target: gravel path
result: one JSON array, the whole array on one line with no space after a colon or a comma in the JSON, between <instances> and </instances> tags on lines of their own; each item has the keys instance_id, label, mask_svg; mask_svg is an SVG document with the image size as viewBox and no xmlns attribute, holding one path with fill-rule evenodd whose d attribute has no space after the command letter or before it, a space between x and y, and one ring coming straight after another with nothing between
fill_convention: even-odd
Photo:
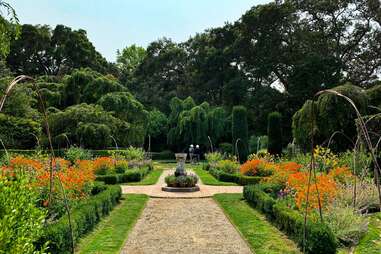
<instances>
[{"instance_id":1,"label":"gravel path","mask_svg":"<svg viewBox=\"0 0 381 254\"><path fill-rule=\"evenodd\" d=\"M154 198L149 200L143 213L129 236L121 253L126 254L176 254L180 253L193 254L217 254L221 253L242 254L247 254L252 253L249 247L226 217L219 206L211 198L197 199L163 199Z\"/></svg>"},{"instance_id":2,"label":"gravel path","mask_svg":"<svg viewBox=\"0 0 381 254\"><path fill-rule=\"evenodd\" d=\"M135 186L121 185L123 194L133 193L140 194L145 194L151 197L166 198L200 198L211 197L215 194L220 193L242 193L244 187L240 186L217 186L205 185L199 182L200 191L191 193L183 193L165 192L161 190L161 187L166 185L165 184L164 180L167 175L173 174L174 170L165 170L159 179L157 184L153 185L141 186ZM193 170L186 170L191 172Z\"/></svg>"}]
</instances>

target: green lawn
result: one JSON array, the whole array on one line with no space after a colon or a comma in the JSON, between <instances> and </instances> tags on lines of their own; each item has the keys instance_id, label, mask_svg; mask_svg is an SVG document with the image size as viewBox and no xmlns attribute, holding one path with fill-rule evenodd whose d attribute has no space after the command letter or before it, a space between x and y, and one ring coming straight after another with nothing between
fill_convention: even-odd
<instances>
[{"instance_id":1,"label":"green lawn","mask_svg":"<svg viewBox=\"0 0 381 254\"><path fill-rule=\"evenodd\" d=\"M154 167L156 168L149 173L149 174L144 177L144 179L139 182L134 182L126 183L126 185L135 185L133 186L140 185L152 185L156 184L163 171L163 169Z\"/></svg>"},{"instance_id":2,"label":"green lawn","mask_svg":"<svg viewBox=\"0 0 381 254\"><path fill-rule=\"evenodd\" d=\"M287 238L286 236L268 222L263 215L253 208L243 199L242 194L217 194L213 197L223 209L225 213L247 241L256 254L283 254L300 253L300 252L295 243Z\"/></svg>"},{"instance_id":3,"label":"green lawn","mask_svg":"<svg viewBox=\"0 0 381 254\"><path fill-rule=\"evenodd\" d=\"M190 167L187 167L193 170L199 177L201 180L203 184L208 185L227 186L237 186L237 184L235 183L227 182L223 182L218 180L207 171L203 170L201 166L194 166Z\"/></svg>"},{"instance_id":4,"label":"green lawn","mask_svg":"<svg viewBox=\"0 0 381 254\"><path fill-rule=\"evenodd\" d=\"M148 199L148 196L140 194L129 194L124 196L121 202L105 219L100 222L94 231L81 240L78 245L76 253L91 253L114 254L119 253L127 237L129 232L132 228L140 215Z\"/></svg>"}]
</instances>

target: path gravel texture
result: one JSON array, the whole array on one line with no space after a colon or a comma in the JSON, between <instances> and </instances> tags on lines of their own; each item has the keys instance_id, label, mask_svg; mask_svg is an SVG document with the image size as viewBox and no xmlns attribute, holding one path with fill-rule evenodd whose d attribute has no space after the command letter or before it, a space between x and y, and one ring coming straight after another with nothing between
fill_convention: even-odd
<instances>
[{"instance_id":1,"label":"path gravel texture","mask_svg":"<svg viewBox=\"0 0 381 254\"><path fill-rule=\"evenodd\" d=\"M205 185L201 182L198 183L201 191L189 193L171 192L166 192L161 190L161 187L166 186L164 179L168 175L174 173L174 170L165 170L160 177L157 184L153 185L139 186L135 186L121 185L123 194L135 193L138 194L145 194L151 197L166 198L202 198L211 197L215 194L222 193L242 193L243 189L243 186L217 186ZM192 170L186 170L193 173Z\"/></svg>"},{"instance_id":2,"label":"path gravel texture","mask_svg":"<svg viewBox=\"0 0 381 254\"><path fill-rule=\"evenodd\" d=\"M226 217L222 210L211 198L197 199L174 199L152 198L148 202L146 208L129 236L121 253L126 254L179 254L183 253L190 254L217 254L221 253L242 254L247 254L252 253L246 242L243 240L238 232Z\"/></svg>"}]
</instances>

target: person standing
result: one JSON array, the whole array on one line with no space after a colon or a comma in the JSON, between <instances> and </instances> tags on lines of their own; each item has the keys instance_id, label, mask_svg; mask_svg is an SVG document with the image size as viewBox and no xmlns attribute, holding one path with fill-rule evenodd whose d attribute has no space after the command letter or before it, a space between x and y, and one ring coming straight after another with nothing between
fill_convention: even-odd
<instances>
[{"instance_id":1,"label":"person standing","mask_svg":"<svg viewBox=\"0 0 381 254\"><path fill-rule=\"evenodd\" d=\"M201 151L199 145L196 145L195 151L196 161L199 162L200 160Z\"/></svg>"},{"instance_id":2,"label":"person standing","mask_svg":"<svg viewBox=\"0 0 381 254\"><path fill-rule=\"evenodd\" d=\"M189 154L190 162L194 161L193 160L194 154L194 147L192 143L189 148Z\"/></svg>"}]
</instances>

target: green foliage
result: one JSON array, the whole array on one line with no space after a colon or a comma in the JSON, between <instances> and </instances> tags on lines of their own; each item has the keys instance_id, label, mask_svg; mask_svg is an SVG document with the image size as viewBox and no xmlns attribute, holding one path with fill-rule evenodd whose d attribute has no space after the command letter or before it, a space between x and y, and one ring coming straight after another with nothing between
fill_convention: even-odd
<instances>
[{"instance_id":1,"label":"green foliage","mask_svg":"<svg viewBox=\"0 0 381 254\"><path fill-rule=\"evenodd\" d=\"M278 112L274 112L269 114L268 119L268 152L271 154L281 154L282 152L282 117L280 113Z\"/></svg>"},{"instance_id":2,"label":"green foliage","mask_svg":"<svg viewBox=\"0 0 381 254\"><path fill-rule=\"evenodd\" d=\"M40 137L41 133L41 127L39 123L30 119L20 118L7 115L0 113L0 137L3 142L7 148L17 148L21 147L26 148L32 148L36 147L37 143L36 137Z\"/></svg>"},{"instance_id":3,"label":"green foliage","mask_svg":"<svg viewBox=\"0 0 381 254\"><path fill-rule=\"evenodd\" d=\"M150 171L150 169L148 168L142 168L140 169L129 170L125 173L121 174L100 174L96 176L96 181L104 182L105 184L109 184L111 185L121 183L138 182L142 180Z\"/></svg>"},{"instance_id":4,"label":"green foliage","mask_svg":"<svg viewBox=\"0 0 381 254\"><path fill-rule=\"evenodd\" d=\"M223 142L225 143L221 143L218 145L218 149L223 153L228 155L232 155L234 148L233 150L233 145L231 143L227 143Z\"/></svg>"},{"instance_id":5,"label":"green foliage","mask_svg":"<svg viewBox=\"0 0 381 254\"><path fill-rule=\"evenodd\" d=\"M238 150L240 161L245 161L247 157L248 153L248 130L247 115L247 111L245 107L241 106L235 106L234 108L233 106L232 117L232 139L234 147L234 150L238 149ZM239 139L238 144L237 141L238 139ZM237 143L237 147L236 148L236 143ZM234 152L237 154L237 151Z\"/></svg>"},{"instance_id":6,"label":"green foliage","mask_svg":"<svg viewBox=\"0 0 381 254\"><path fill-rule=\"evenodd\" d=\"M184 175L178 176L170 175L165 177L165 183L166 183L168 187L195 187L198 181L198 177L196 175L192 174L187 174L189 175Z\"/></svg>"},{"instance_id":7,"label":"green foliage","mask_svg":"<svg viewBox=\"0 0 381 254\"><path fill-rule=\"evenodd\" d=\"M19 34L19 21L15 11L11 5L6 2L2 0L0 2L0 58L3 58L7 56L10 50L10 45L12 40L16 38Z\"/></svg>"},{"instance_id":8,"label":"green foliage","mask_svg":"<svg viewBox=\"0 0 381 254\"><path fill-rule=\"evenodd\" d=\"M220 160L216 162L214 166L217 170L230 174L234 174L238 172L239 168L239 163L235 161L229 160Z\"/></svg>"},{"instance_id":9,"label":"green foliage","mask_svg":"<svg viewBox=\"0 0 381 254\"><path fill-rule=\"evenodd\" d=\"M45 245L46 241L42 241L40 247L36 249L35 243L43 233L46 213L43 209L36 207L38 200L38 194L31 186L29 181L24 177L19 177L10 179L0 175L0 253L7 253L12 254L23 253L32 254L45 253L46 246Z\"/></svg>"},{"instance_id":10,"label":"green foliage","mask_svg":"<svg viewBox=\"0 0 381 254\"><path fill-rule=\"evenodd\" d=\"M90 160L92 156L91 152L80 147L72 146L67 150L66 150L64 154L64 158L69 161L73 164L74 163L78 160Z\"/></svg>"},{"instance_id":11,"label":"green foliage","mask_svg":"<svg viewBox=\"0 0 381 254\"><path fill-rule=\"evenodd\" d=\"M106 124L90 123L80 123L77 128L76 134L79 139L81 144L86 147L90 147L96 149L101 149L105 147L108 147L111 143L110 136L111 138L111 129Z\"/></svg>"},{"instance_id":12,"label":"green foliage","mask_svg":"<svg viewBox=\"0 0 381 254\"><path fill-rule=\"evenodd\" d=\"M365 216L360 214L356 214L351 207L333 207L329 209L327 214L325 214L325 219L335 235L339 241L340 245L347 246L353 246L357 245L368 229L368 220Z\"/></svg>"},{"instance_id":13,"label":"green foliage","mask_svg":"<svg viewBox=\"0 0 381 254\"><path fill-rule=\"evenodd\" d=\"M218 152L212 152L214 153L209 153L205 154L205 157L207 161L209 164L213 164L213 165L220 161L224 159L224 155Z\"/></svg>"},{"instance_id":14,"label":"green foliage","mask_svg":"<svg viewBox=\"0 0 381 254\"><path fill-rule=\"evenodd\" d=\"M145 151L141 148L137 148L130 146L131 147L127 148L125 157L126 157L127 160L136 160L140 161L144 159Z\"/></svg>"},{"instance_id":15,"label":"green foliage","mask_svg":"<svg viewBox=\"0 0 381 254\"><path fill-rule=\"evenodd\" d=\"M311 136L313 132L314 134L315 143L319 144L329 139L336 130L342 132L353 141L357 133L355 122L357 116L354 110L349 103L342 98L331 94L322 94L316 102L308 101L303 106L293 117L293 133L297 143L305 149L309 147ZM334 88L334 90L352 99L359 111L363 114L367 112L368 99L364 91L359 87L348 84L347 84ZM341 135L337 135L333 140L332 149L342 152L353 145ZM316 124L313 130L312 128L312 124L315 118ZM314 119L312 112L314 106Z\"/></svg>"},{"instance_id":16,"label":"green foliage","mask_svg":"<svg viewBox=\"0 0 381 254\"><path fill-rule=\"evenodd\" d=\"M75 244L84 235L92 230L98 223L100 219L108 215L113 208L113 207L117 205L121 197L121 190L120 186L108 186L107 189L88 199L79 202L75 208L71 212L71 218L73 226L73 232ZM54 253L71 253L71 232L70 230L67 216L65 215L55 222L47 226L43 235L39 242L42 243L49 241L48 248L49 246L49 252Z\"/></svg>"},{"instance_id":17,"label":"green foliage","mask_svg":"<svg viewBox=\"0 0 381 254\"><path fill-rule=\"evenodd\" d=\"M262 179L262 177L252 176L245 176L237 173L231 174L233 173L227 173L223 171L213 168L209 170L210 174L212 175L218 180L222 182L228 182L235 183L241 185L247 185L258 184Z\"/></svg>"},{"instance_id":18,"label":"green foliage","mask_svg":"<svg viewBox=\"0 0 381 254\"><path fill-rule=\"evenodd\" d=\"M369 105L372 106L377 107L381 107L381 83L378 84L371 88L366 90L366 95L368 96L369 100Z\"/></svg>"},{"instance_id":19,"label":"green foliage","mask_svg":"<svg viewBox=\"0 0 381 254\"><path fill-rule=\"evenodd\" d=\"M267 218L271 220L277 227L295 241L301 249L303 249L304 229L304 218L300 213L287 207L283 204L278 202L263 190L269 188L266 186L257 185L251 186L244 186L244 196L247 201L265 214ZM307 221L306 231L307 237L305 245L305 253L317 254L318 253L332 253L332 254L336 253L337 245L335 236L330 228L325 224L318 222Z\"/></svg>"},{"instance_id":20,"label":"green foliage","mask_svg":"<svg viewBox=\"0 0 381 254\"><path fill-rule=\"evenodd\" d=\"M156 109L153 110L148 112L148 119L147 134L151 136L153 138L159 137L161 135L165 135L168 129L168 120L167 116L163 113Z\"/></svg>"}]
</instances>

